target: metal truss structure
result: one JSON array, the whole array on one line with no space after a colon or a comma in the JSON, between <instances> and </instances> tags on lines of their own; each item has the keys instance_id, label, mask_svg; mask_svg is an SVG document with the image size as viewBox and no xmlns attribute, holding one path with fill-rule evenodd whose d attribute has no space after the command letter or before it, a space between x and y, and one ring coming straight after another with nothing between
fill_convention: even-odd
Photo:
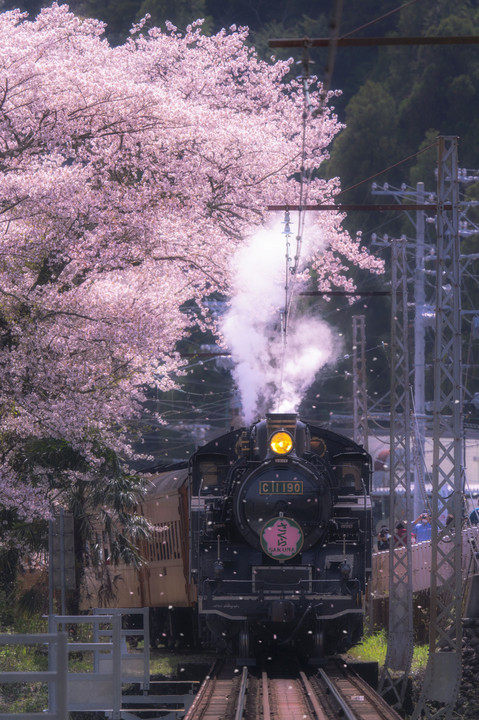
<instances>
[{"instance_id":1,"label":"metal truss structure","mask_svg":"<svg viewBox=\"0 0 479 720\"><path fill-rule=\"evenodd\" d=\"M422 692L410 720L451 720L460 687L462 664L462 522L464 474L463 467L463 394L461 344L461 278L459 232L459 180L456 137L438 137L438 156L436 283L434 368L432 502L432 540L429 658ZM393 255L392 387L391 424L390 522L397 526L396 496L404 491L406 502L410 503L410 385L407 343L407 309L405 245L397 244L397 254ZM410 527L403 538L395 540L400 552L390 552L390 621L388 651L380 689L397 706L402 704L412 653L412 593L410 553ZM364 362L360 353L354 356L354 365L355 439L363 443L367 435L366 394L361 391ZM355 352L363 345L361 323L353 327ZM301 208L315 210L338 209L339 206L308 206ZM430 209L433 203L415 206L416 211ZM409 505L406 510L407 525L411 519ZM269 206L271 210L286 209L282 206ZM403 210L414 210L414 206L403 206Z\"/></svg>"},{"instance_id":2,"label":"metal truss structure","mask_svg":"<svg viewBox=\"0 0 479 720\"><path fill-rule=\"evenodd\" d=\"M355 316L353 318L353 418L354 440L368 451L368 425L367 402L366 367L365 354L365 315Z\"/></svg>"},{"instance_id":3,"label":"metal truss structure","mask_svg":"<svg viewBox=\"0 0 479 720\"><path fill-rule=\"evenodd\" d=\"M462 418L463 402L461 349L461 312L459 234L459 207L457 137L440 137L438 157L438 187L436 301L433 423L434 435L432 481L432 550L429 659L421 695L412 716L412 720L420 718L449 720L453 714L460 685L462 661L462 621L461 530L463 487L462 448L463 444Z\"/></svg>"},{"instance_id":4,"label":"metal truss structure","mask_svg":"<svg viewBox=\"0 0 479 720\"><path fill-rule=\"evenodd\" d=\"M392 241L391 364L390 484L390 528L392 536L389 558L389 626L387 654L380 680L379 691L395 708L401 708L404 702L413 653L412 575L410 517L411 498L411 429L409 371L408 315L406 239ZM400 514L397 499L401 495L406 499L404 504L406 521L402 526L403 518Z\"/></svg>"}]
</instances>

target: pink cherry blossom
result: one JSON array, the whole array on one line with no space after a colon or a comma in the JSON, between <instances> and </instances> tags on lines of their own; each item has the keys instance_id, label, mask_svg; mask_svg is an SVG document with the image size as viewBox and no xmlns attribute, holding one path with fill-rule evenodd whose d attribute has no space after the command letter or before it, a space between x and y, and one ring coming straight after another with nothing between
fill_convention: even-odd
<instances>
[{"instance_id":1,"label":"pink cherry blossom","mask_svg":"<svg viewBox=\"0 0 479 720\"><path fill-rule=\"evenodd\" d=\"M311 107L304 148L302 142L303 99L299 81L286 82L291 62L264 63L246 43L247 30L233 28L208 38L196 22L183 34L154 28L144 35L135 27L125 45L112 48L103 37L103 25L97 20L76 18L65 5L53 5L31 20L17 10L0 14L0 376L1 432L4 448L0 462L2 502L29 516L35 511L44 515L47 506L46 481L40 469L34 474L34 489L19 483L14 464L15 448L31 437L63 438L91 462L92 479L96 478L94 444L98 437L122 454L129 453L125 430L128 420L140 413L145 387L171 388L182 363L174 349L194 320L181 309L187 301L201 302L213 291L229 292L233 270L230 261L236 249L267 219L268 204L299 202L298 166L318 168L327 156L327 147L340 128L332 110L314 114L320 97L311 90ZM310 256L323 288L334 284L352 288L344 261L378 272L381 265L343 231L339 213L318 214L314 224L323 241ZM317 177L310 183L308 202L330 202L339 189L338 180L327 182Z\"/></svg>"}]
</instances>

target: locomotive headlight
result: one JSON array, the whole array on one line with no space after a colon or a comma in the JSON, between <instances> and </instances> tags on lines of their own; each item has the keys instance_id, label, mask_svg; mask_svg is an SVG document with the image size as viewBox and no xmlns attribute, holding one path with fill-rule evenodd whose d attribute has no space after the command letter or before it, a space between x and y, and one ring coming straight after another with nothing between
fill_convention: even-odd
<instances>
[{"instance_id":1,"label":"locomotive headlight","mask_svg":"<svg viewBox=\"0 0 479 720\"><path fill-rule=\"evenodd\" d=\"M288 432L284 431L278 431L273 434L270 440L270 448L275 454L282 455L288 454L293 448L293 438Z\"/></svg>"}]
</instances>

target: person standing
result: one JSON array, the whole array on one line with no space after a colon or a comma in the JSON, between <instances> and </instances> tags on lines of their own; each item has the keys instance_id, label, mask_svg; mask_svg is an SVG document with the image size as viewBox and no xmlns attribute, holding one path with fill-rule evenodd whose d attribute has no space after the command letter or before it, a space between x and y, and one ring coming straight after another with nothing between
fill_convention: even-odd
<instances>
[{"instance_id":1,"label":"person standing","mask_svg":"<svg viewBox=\"0 0 479 720\"><path fill-rule=\"evenodd\" d=\"M414 526L413 531L414 536L417 543L422 542L431 541L432 526L430 520L430 516L424 511L419 517Z\"/></svg>"},{"instance_id":2,"label":"person standing","mask_svg":"<svg viewBox=\"0 0 479 720\"><path fill-rule=\"evenodd\" d=\"M377 546L378 551L384 551L389 549L389 544L390 536L389 529L383 525L378 533Z\"/></svg>"},{"instance_id":3,"label":"person standing","mask_svg":"<svg viewBox=\"0 0 479 720\"><path fill-rule=\"evenodd\" d=\"M479 525L479 508L475 508L469 515L469 519L472 525Z\"/></svg>"},{"instance_id":4,"label":"person standing","mask_svg":"<svg viewBox=\"0 0 479 720\"><path fill-rule=\"evenodd\" d=\"M406 526L400 521L396 526L394 536L394 544L400 547L406 545L406 541L407 531Z\"/></svg>"}]
</instances>

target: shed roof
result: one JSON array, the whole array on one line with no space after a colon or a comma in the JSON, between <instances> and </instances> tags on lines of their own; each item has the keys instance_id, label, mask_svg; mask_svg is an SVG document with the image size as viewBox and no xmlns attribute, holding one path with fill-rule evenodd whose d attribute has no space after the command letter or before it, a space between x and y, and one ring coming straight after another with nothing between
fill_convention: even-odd
<instances>
[{"instance_id":1,"label":"shed roof","mask_svg":"<svg viewBox=\"0 0 479 720\"><path fill-rule=\"evenodd\" d=\"M150 477L148 482L147 497L167 494L178 490L186 481L188 477L188 468L181 468L176 470L171 470L156 474Z\"/></svg>"}]
</instances>

